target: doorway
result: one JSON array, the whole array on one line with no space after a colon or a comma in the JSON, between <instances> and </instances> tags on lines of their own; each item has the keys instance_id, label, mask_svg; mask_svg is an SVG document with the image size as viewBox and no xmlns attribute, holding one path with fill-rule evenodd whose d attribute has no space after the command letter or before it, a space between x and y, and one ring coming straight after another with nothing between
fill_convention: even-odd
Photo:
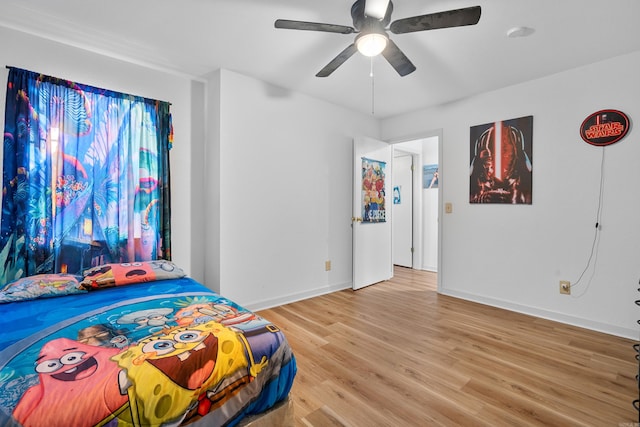
<instances>
[{"instance_id":1,"label":"doorway","mask_svg":"<svg viewBox=\"0 0 640 427\"><path fill-rule=\"evenodd\" d=\"M414 250L414 238L413 234L414 228L413 208L414 208L413 198L414 190L413 176L414 167L414 155L401 149L394 149L392 172L393 193L392 210L392 258L394 266L413 268L414 264L413 256Z\"/></svg>"},{"instance_id":2,"label":"doorway","mask_svg":"<svg viewBox=\"0 0 640 427\"><path fill-rule=\"evenodd\" d=\"M393 264L417 269L437 272L439 264L439 251L440 173L440 151L441 135L435 135L394 143L393 174L394 199L392 221L392 238ZM402 170L407 164L411 165L410 184L408 188ZM400 203L395 203L395 192L397 186L399 191ZM411 206L403 203L405 196L410 198ZM406 257L409 250L409 258Z\"/></svg>"}]
</instances>

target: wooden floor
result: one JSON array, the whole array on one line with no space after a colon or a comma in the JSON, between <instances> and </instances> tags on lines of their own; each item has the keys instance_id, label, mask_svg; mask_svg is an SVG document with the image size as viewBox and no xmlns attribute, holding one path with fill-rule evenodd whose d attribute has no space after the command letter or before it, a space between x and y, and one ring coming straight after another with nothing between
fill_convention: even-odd
<instances>
[{"instance_id":1,"label":"wooden floor","mask_svg":"<svg viewBox=\"0 0 640 427\"><path fill-rule=\"evenodd\" d=\"M635 376L638 371L631 340L595 332L436 294L435 274L397 267L394 279L356 291L347 290L259 312L283 329L297 357L298 372L292 391L297 426L562 426L636 426L638 415L631 402L639 395Z\"/></svg>"}]
</instances>

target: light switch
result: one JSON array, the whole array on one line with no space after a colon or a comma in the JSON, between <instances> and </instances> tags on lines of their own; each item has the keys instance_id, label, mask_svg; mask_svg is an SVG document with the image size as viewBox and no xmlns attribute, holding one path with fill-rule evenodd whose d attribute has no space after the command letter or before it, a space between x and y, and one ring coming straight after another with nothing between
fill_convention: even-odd
<instances>
[{"instance_id":1,"label":"light switch","mask_svg":"<svg viewBox=\"0 0 640 427\"><path fill-rule=\"evenodd\" d=\"M445 205L445 213L449 214L453 212L453 207L451 202L446 202Z\"/></svg>"}]
</instances>

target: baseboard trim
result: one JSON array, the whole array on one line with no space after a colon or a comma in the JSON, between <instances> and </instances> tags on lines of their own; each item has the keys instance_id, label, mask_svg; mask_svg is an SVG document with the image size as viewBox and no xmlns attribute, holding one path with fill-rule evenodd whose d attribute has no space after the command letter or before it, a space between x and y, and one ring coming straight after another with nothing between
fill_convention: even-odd
<instances>
[{"instance_id":1,"label":"baseboard trim","mask_svg":"<svg viewBox=\"0 0 640 427\"><path fill-rule=\"evenodd\" d=\"M271 299L269 299L243 305L246 309L253 311L259 311L307 299L343 290L352 288L352 282L337 284L318 288L306 291L291 294Z\"/></svg>"},{"instance_id":2,"label":"baseboard trim","mask_svg":"<svg viewBox=\"0 0 640 427\"><path fill-rule=\"evenodd\" d=\"M587 319L571 316L556 312L536 308L505 301L463 292L441 289L441 294L487 305L541 318L604 333L634 340L638 339L638 332L632 329L620 327Z\"/></svg>"}]
</instances>

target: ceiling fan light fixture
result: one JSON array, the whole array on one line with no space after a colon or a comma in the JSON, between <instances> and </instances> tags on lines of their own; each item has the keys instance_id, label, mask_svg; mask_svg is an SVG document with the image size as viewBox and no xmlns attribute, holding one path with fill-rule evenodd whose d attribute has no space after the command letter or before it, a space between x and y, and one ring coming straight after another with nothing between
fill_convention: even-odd
<instances>
[{"instance_id":1,"label":"ceiling fan light fixture","mask_svg":"<svg viewBox=\"0 0 640 427\"><path fill-rule=\"evenodd\" d=\"M351 7L352 26L281 19L277 19L274 23L275 28L296 30L317 31L344 34L357 34L355 40L351 43L316 74L317 77L327 77L358 51L365 56L373 57L382 54L384 58L401 77L408 75L416 70L415 66L389 36L388 32L395 34L401 34L445 28L459 27L478 24L481 14L481 6L476 6L404 18L390 22L393 9L393 0L356 0Z\"/></svg>"},{"instance_id":2,"label":"ceiling fan light fixture","mask_svg":"<svg viewBox=\"0 0 640 427\"><path fill-rule=\"evenodd\" d=\"M358 37L356 41L356 46L359 52L365 56L370 57L376 56L383 52L387 45L388 39L386 35L378 33L367 33L369 34L364 34Z\"/></svg>"}]
</instances>

